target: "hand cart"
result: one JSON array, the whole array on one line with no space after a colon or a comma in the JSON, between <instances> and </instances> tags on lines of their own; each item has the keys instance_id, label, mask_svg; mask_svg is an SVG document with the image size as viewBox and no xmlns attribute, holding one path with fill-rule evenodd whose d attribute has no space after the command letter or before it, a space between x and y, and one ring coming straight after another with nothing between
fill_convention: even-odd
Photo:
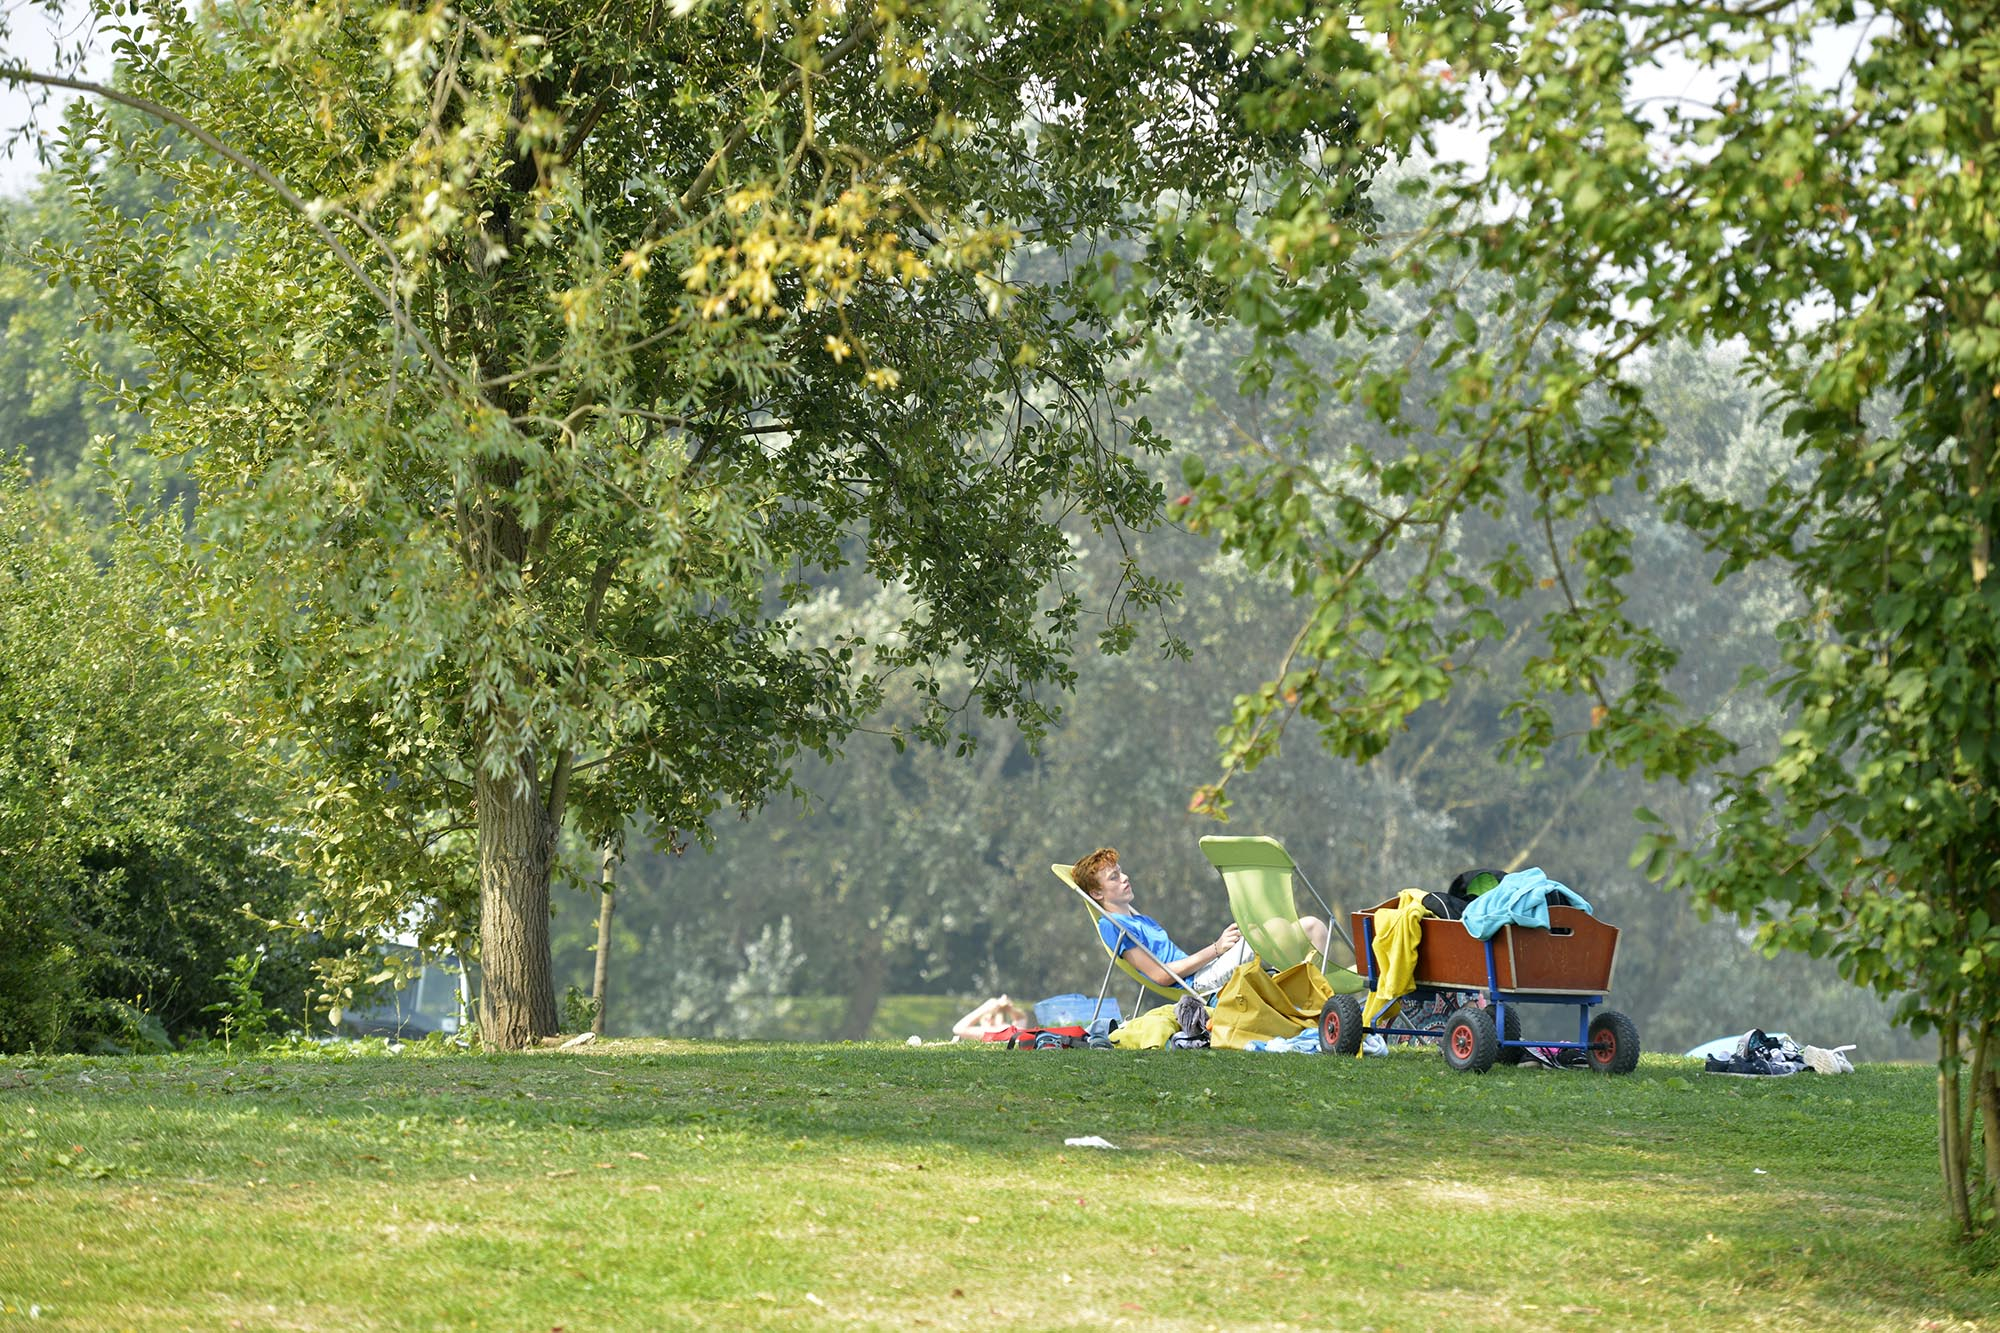
<instances>
[{"instance_id":1,"label":"hand cart","mask_svg":"<svg viewBox=\"0 0 2000 1333\"><path fill-rule=\"evenodd\" d=\"M1462 991L1483 991L1488 1007L1465 1003L1449 1015L1442 1033L1382 1024L1364 1026L1362 996L1338 994L1326 1003L1320 1017L1321 1050L1328 1053L1356 1054L1364 1034L1437 1037L1448 1067L1482 1074L1496 1062L1519 1064L1528 1046L1583 1050L1592 1069L1609 1074L1626 1074L1636 1067L1640 1052L1639 1032L1628 1016L1608 1009L1590 1017L1610 989L1620 931L1577 908L1551 905L1547 930L1509 923L1487 941L1475 939L1461 921L1434 917L1423 918L1414 978L1414 995L1429 996ZM1574 1005L1579 1012L1576 1041L1521 1040L1517 1005ZM1393 899L1350 915L1354 950L1372 993L1380 981L1373 945L1376 912L1397 906Z\"/></svg>"}]
</instances>

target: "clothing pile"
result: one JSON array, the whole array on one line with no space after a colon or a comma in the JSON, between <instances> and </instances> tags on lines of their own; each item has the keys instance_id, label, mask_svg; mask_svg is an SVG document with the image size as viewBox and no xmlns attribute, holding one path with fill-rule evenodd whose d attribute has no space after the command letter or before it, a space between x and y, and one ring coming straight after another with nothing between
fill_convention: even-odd
<instances>
[{"instance_id":1,"label":"clothing pile","mask_svg":"<svg viewBox=\"0 0 2000 1333\"><path fill-rule=\"evenodd\" d=\"M1771 1037L1761 1029L1752 1028L1738 1043L1735 1050L1728 1055L1707 1057L1704 1072L1744 1076L1788 1076L1808 1069L1803 1048L1788 1037Z\"/></svg>"},{"instance_id":2,"label":"clothing pile","mask_svg":"<svg viewBox=\"0 0 2000 1333\"><path fill-rule=\"evenodd\" d=\"M1318 1054L1321 1048L1320 1037L1317 1027L1311 1027L1292 1037L1275 1037L1264 1040L1251 1040L1243 1048L1250 1051Z\"/></svg>"},{"instance_id":3,"label":"clothing pile","mask_svg":"<svg viewBox=\"0 0 2000 1333\"><path fill-rule=\"evenodd\" d=\"M1856 1048L1851 1044L1826 1049L1811 1045L1801 1046L1788 1036L1772 1036L1754 1027L1738 1041L1734 1050L1727 1055L1709 1055L1705 1061L1704 1072L1744 1076L1787 1076L1809 1069L1821 1074L1852 1073L1854 1068L1846 1053Z\"/></svg>"},{"instance_id":4,"label":"clothing pile","mask_svg":"<svg viewBox=\"0 0 2000 1333\"><path fill-rule=\"evenodd\" d=\"M1569 906L1594 915L1591 905L1572 889L1550 878L1538 868L1528 868L1505 876L1492 888L1472 899L1460 918L1474 939L1490 939L1504 926L1511 924L1546 930L1550 924L1549 906Z\"/></svg>"},{"instance_id":5,"label":"clothing pile","mask_svg":"<svg viewBox=\"0 0 2000 1333\"><path fill-rule=\"evenodd\" d=\"M1251 1051L1316 1054L1322 1051L1320 1033L1314 1026L1290 1038L1274 1038L1249 1042L1244 1049ZM1387 1053L1387 1043L1381 1035L1370 1033L1363 1036L1360 1052L1365 1055L1382 1055Z\"/></svg>"}]
</instances>

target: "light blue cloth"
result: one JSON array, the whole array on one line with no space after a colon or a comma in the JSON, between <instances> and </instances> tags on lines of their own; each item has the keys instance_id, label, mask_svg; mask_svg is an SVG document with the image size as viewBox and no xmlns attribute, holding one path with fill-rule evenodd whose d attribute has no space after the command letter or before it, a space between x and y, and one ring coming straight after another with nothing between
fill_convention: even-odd
<instances>
[{"instance_id":1,"label":"light blue cloth","mask_svg":"<svg viewBox=\"0 0 2000 1333\"><path fill-rule=\"evenodd\" d=\"M1508 923L1546 930L1550 923L1548 908L1551 893L1561 902L1595 915L1591 905L1571 889L1549 878L1538 867L1507 874L1498 885L1473 899L1462 917L1463 925L1475 939L1489 939Z\"/></svg>"},{"instance_id":2,"label":"light blue cloth","mask_svg":"<svg viewBox=\"0 0 2000 1333\"><path fill-rule=\"evenodd\" d=\"M1259 1051L1318 1054L1320 1050L1320 1037L1316 1027L1309 1027L1292 1038L1274 1038L1267 1040L1254 1040L1246 1043L1244 1050Z\"/></svg>"}]
</instances>

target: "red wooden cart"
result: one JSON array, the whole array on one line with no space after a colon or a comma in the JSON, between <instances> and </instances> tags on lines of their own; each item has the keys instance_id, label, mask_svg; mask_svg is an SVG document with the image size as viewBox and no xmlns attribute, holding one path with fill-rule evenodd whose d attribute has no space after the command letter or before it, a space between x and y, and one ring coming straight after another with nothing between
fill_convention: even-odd
<instances>
[{"instance_id":1,"label":"red wooden cart","mask_svg":"<svg viewBox=\"0 0 2000 1333\"><path fill-rule=\"evenodd\" d=\"M1497 1062L1519 1063L1527 1046L1585 1050L1592 1068L1615 1075L1630 1072L1637 1064L1641 1046L1636 1026L1624 1014L1608 1009L1590 1017L1611 987L1620 931L1576 907L1550 906L1548 929L1508 924L1487 941L1474 938L1461 921L1432 917L1422 920L1414 980L1416 996L1472 991L1484 993L1488 1005L1463 1004L1449 1015L1443 1033L1384 1024L1364 1025L1361 998L1350 994L1329 999L1319 1019L1322 1051L1353 1054L1366 1034L1438 1037L1446 1063L1453 1069L1484 1072ZM1517 1005L1575 1005L1579 1014L1577 1041L1521 1040ZM1376 912L1397 906L1393 899L1350 915L1355 956L1373 992L1380 980L1373 948Z\"/></svg>"}]
</instances>

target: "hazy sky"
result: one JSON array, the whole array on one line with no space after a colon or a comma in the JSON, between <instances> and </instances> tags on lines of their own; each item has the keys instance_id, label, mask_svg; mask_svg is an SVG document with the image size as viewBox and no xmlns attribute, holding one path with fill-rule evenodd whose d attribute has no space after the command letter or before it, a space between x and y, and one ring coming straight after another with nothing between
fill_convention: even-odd
<instances>
[{"instance_id":1,"label":"hazy sky","mask_svg":"<svg viewBox=\"0 0 2000 1333\"><path fill-rule=\"evenodd\" d=\"M12 83L0 85L0 194L19 195L26 192L41 169L34 152L38 138L52 137L61 124L61 108L69 95L58 96L45 89L30 89ZM0 0L0 12L5 14L6 37L0 40L0 56L6 63L20 65L43 72L74 72L58 69L58 44L72 49L83 30L81 18L51 16L46 10L15 0ZM108 72L109 60L95 53L85 66L85 74L100 77Z\"/></svg>"}]
</instances>

